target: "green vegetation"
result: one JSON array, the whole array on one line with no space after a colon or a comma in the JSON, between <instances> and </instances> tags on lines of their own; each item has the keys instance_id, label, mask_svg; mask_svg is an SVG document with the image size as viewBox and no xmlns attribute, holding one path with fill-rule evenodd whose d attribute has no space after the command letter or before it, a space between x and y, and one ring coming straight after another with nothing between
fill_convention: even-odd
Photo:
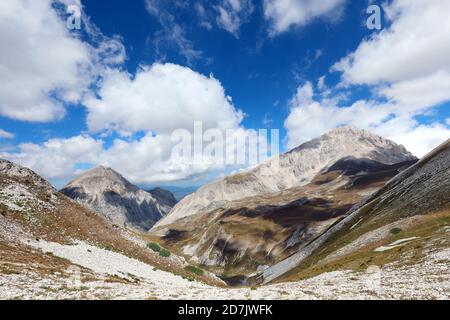
<instances>
[{"instance_id":1,"label":"green vegetation","mask_svg":"<svg viewBox=\"0 0 450 320\"><path fill-rule=\"evenodd\" d=\"M156 252L160 252L161 251L161 247L158 244L154 243L149 243L148 242L147 247L150 249Z\"/></svg>"},{"instance_id":2,"label":"green vegetation","mask_svg":"<svg viewBox=\"0 0 450 320\"><path fill-rule=\"evenodd\" d=\"M197 267L193 266L189 265L191 266L186 266L184 269L187 271L195 274L201 276L204 274L204 271L201 269Z\"/></svg>"},{"instance_id":3,"label":"green vegetation","mask_svg":"<svg viewBox=\"0 0 450 320\"><path fill-rule=\"evenodd\" d=\"M390 230L390 233L395 235L400 233L401 231L402 233L402 229L400 228L394 228Z\"/></svg>"},{"instance_id":4,"label":"green vegetation","mask_svg":"<svg viewBox=\"0 0 450 320\"><path fill-rule=\"evenodd\" d=\"M147 244L147 247L155 252L158 252L160 256L165 257L170 257L171 254L170 251L167 250L161 247L158 244L151 242Z\"/></svg>"},{"instance_id":5,"label":"green vegetation","mask_svg":"<svg viewBox=\"0 0 450 320\"><path fill-rule=\"evenodd\" d=\"M171 254L170 251L169 251L165 249L161 248L160 252L159 250L159 255L163 257L170 257Z\"/></svg>"}]
</instances>

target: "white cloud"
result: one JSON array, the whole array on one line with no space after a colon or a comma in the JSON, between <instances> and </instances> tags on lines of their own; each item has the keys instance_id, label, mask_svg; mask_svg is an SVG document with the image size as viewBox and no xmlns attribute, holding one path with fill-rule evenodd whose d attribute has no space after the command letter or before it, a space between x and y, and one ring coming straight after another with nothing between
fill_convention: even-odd
<instances>
[{"instance_id":1,"label":"white cloud","mask_svg":"<svg viewBox=\"0 0 450 320\"><path fill-rule=\"evenodd\" d=\"M450 127L440 123L424 124L420 124L411 119L396 118L375 128L374 132L389 138L394 141L405 146L408 150L418 157L422 157L445 141L450 138Z\"/></svg>"},{"instance_id":2,"label":"white cloud","mask_svg":"<svg viewBox=\"0 0 450 320\"><path fill-rule=\"evenodd\" d=\"M19 152L6 152L0 153L1 157L31 168L48 179L55 180L68 180L81 173L80 164L103 165L113 168L123 174L126 178L135 183L154 183L158 182L200 178L212 173L216 174L242 166L218 162L212 155L205 154L205 149L210 143L203 141L203 147L195 153L202 156L196 159L190 155L180 156L172 155L173 149L181 141L173 141L170 134L155 135L149 132L140 138L115 139L108 148L103 139L95 139L87 135L81 135L64 139L51 139L41 144L28 143L19 145ZM239 143L235 145L233 141L226 141L224 147L233 145L229 150L233 153L242 149L246 146ZM247 130L238 127L235 132L239 136L247 136ZM183 141L183 146L192 148L192 141Z\"/></svg>"},{"instance_id":3,"label":"white cloud","mask_svg":"<svg viewBox=\"0 0 450 320\"><path fill-rule=\"evenodd\" d=\"M369 128L379 124L389 117L393 110L392 106L388 104L384 105L376 105L372 103L363 101L358 101L347 107L338 107L338 101L329 99L314 100L314 92L312 84L308 82L303 86L300 86L291 101L291 110L285 122L285 127L287 130L287 137L286 144L288 148L293 148L304 142L319 136L341 125L353 125L364 128Z\"/></svg>"},{"instance_id":4,"label":"white cloud","mask_svg":"<svg viewBox=\"0 0 450 320\"><path fill-rule=\"evenodd\" d=\"M249 17L253 12L254 8L251 0L223 0L221 4L216 7L218 13L217 22L218 26L237 36L239 29L241 25L248 21Z\"/></svg>"},{"instance_id":5,"label":"white cloud","mask_svg":"<svg viewBox=\"0 0 450 320\"><path fill-rule=\"evenodd\" d=\"M83 67L89 64L89 50L83 43L71 36L64 23L52 8L50 0L29 1L21 0L5 0L0 2L0 41L1 45L0 58L0 114L15 119L31 121L48 121L61 118L64 114L64 108L61 101L75 101L79 98L86 80Z\"/></svg>"},{"instance_id":6,"label":"white cloud","mask_svg":"<svg viewBox=\"0 0 450 320\"><path fill-rule=\"evenodd\" d=\"M448 14L450 7L450 1L432 0L425 1L419 0L394 0L391 4L384 7L387 19L392 23L390 27L362 42L355 52L341 60L334 68L343 72L344 81L351 84L377 84L384 81L391 82L405 81L432 75L440 71L450 71L450 21Z\"/></svg>"},{"instance_id":7,"label":"white cloud","mask_svg":"<svg viewBox=\"0 0 450 320\"><path fill-rule=\"evenodd\" d=\"M102 71L105 65L121 63L125 57L124 47L118 39L110 39L103 36L88 20L84 20L83 26L91 36L95 36L93 45L81 41L76 33L71 33L60 13L54 4L76 4L81 6L80 1L58 0L39 0L35 1L19 0L5 0L0 2L0 80L0 115L19 120L45 122L56 120L65 117L65 104L80 102L88 87Z\"/></svg>"},{"instance_id":8,"label":"white cloud","mask_svg":"<svg viewBox=\"0 0 450 320\"><path fill-rule=\"evenodd\" d=\"M440 71L430 76L397 82L385 88L379 89L379 94L383 95L393 101L397 104L397 112L406 113L415 113L444 102L450 99L450 73Z\"/></svg>"},{"instance_id":9,"label":"white cloud","mask_svg":"<svg viewBox=\"0 0 450 320\"><path fill-rule=\"evenodd\" d=\"M2 129L0 129L0 138L9 139L11 139L15 137L15 135L14 134L9 132Z\"/></svg>"},{"instance_id":10,"label":"white cloud","mask_svg":"<svg viewBox=\"0 0 450 320\"><path fill-rule=\"evenodd\" d=\"M450 9L450 2L437 0L424 1L418 0L395 0L384 6L387 19L391 24L388 28L362 41L356 50L333 66L332 70L342 72L342 82L338 88L352 89L353 85L368 85L379 98L387 98L387 102L381 104L378 100L359 101L347 107L342 107L343 101L326 99L336 88L323 91L320 98L313 99L313 86L308 83L299 89L291 104L291 112L284 125L288 129L287 145L292 147L338 126L350 124L373 131L403 145L417 156L422 156L450 137L450 130L445 120L422 124L415 117L420 115L425 116L435 107L450 100L450 20L445 17ZM318 88L322 91L323 83L319 81Z\"/></svg>"},{"instance_id":11,"label":"white cloud","mask_svg":"<svg viewBox=\"0 0 450 320\"><path fill-rule=\"evenodd\" d=\"M220 82L211 76L207 77L195 72L189 68L173 64L155 64L148 67L143 67L134 77L124 72L113 70L106 74L100 85L98 96L89 98L85 102L88 112L88 126L91 131L114 130L119 132L123 135L128 135L140 131L151 131L161 134L169 133L178 128L192 129L194 121L201 120L205 128L236 128L240 123L243 116L242 112L235 109L230 99L225 95L225 91Z\"/></svg>"},{"instance_id":12,"label":"white cloud","mask_svg":"<svg viewBox=\"0 0 450 320\"><path fill-rule=\"evenodd\" d=\"M447 14L450 10L450 2L437 0L424 1L418 0L395 0L384 7L387 20L391 23L390 27L362 42L356 50L333 66L332 70L341 71L344 85L364 84L380 86L379 93L385 96L398 105L399 112L408 113L416 113L443 102L450 100L450 40L450 21Z\"/></svg>"},{"instance_id":13,"label":"white cloud","mask_svg":"<svg viewBox=\"0 0 450 320\"><path fill-rule=\"evenodd\" d=\"M188 68L173 64L156 64L146 67L142 67L134 76L114 68L103 74L102 80L98 83L99 91L83 100L87 110L87 123L90 131L106 134L103 139L95 139L87 134L66 139L51 139L41 144L32 143L19 145L19 152L5 153L1 156L31 168L49 179L69 179L79 172L77 164L105 165L114 168L136 183L151 183L163 181L173 181L202 176L213 171L222 171L234 166L215 161L212 156L204 155L198 159L189 156L183 157L172 157L172 150L180 141L172 141L173 130L183 129L192 134L194 130L194 122L201 121L203 129L202 134L208 129L214 129L223 133L228 129L236 130L239 135L245 135L248 131L240 125L244 114L235 108L230 97L226 96L224 89L218 80L211 76L204 76ZM117 132L123 137L114 140L110 146L106 149L107 133ZM238 145L233 151L243 149L244 145ZM192 141L184 142L190 149Z\"/></svg>"},{"instance_id":14,"label":"white cloud","mask_svg":"<svg viewBox=\"0 0 450 320\"><path fill-rule=\"evenodd\" d=\"M382 104L371 101L358 101L347 107L341 107L338 100L322 99L314 99L314 91L310 82L298 88L296 95L292 98L290 113L284 124L287 131L287 139L286 144L288 148L293 148L304 142L321 135L339 126L346 125L353 125L374 132L405 146L411 152L420 158L432 149L450 137L450 129L444 124L439 123L425 124L419 124L412 116L399 113L397 105L388 103Z\"/></svg>"},{"instance_id":15,"label":"white cloud","mask_svg":"<svg viewBox=\"0 0 450 320\"><path fill-rule=\"evenodd\" d=\"M0 156L30 168L49 179L64 179L71 178L76 171L75 164L80 163L95 162L102 151L103 142L88 136L82 135L66 139L51 139L41 145L31 143L27 143L19 145L20 152L14 153L5 153Z\"/></svg>"},{"instance_id":16,"label":"white cloud","mask_svg":"<svg viewBox=\"0 0 450 320\"><path fill-rule=\"evenodd\" d=\"M270 31L273 36L286 31L294 26L304 26L312 22L317 18L324 17L332 20L336 20L341 16L346 0L268 0L264 0L264 14L266 19L271 22Z\"/></svg>"}]
</instances>

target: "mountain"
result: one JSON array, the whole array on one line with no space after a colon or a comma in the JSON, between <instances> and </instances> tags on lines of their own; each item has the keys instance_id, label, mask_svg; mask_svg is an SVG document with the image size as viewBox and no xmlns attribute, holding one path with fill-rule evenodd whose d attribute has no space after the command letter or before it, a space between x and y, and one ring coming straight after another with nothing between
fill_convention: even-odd
<instances>
[{"instance_id":1,"label":"mountain","mask_svg":"<svg viewBox=\"0 0 450 320\"><path fill-rule=\"evenodd\" d=\"M288 174L305 177L299 168L308 168L308 176L313 171L318 171L313 177L289 185L280 190L279 185L272 191L228 201L217 201L212 195L209 199L215 205L207 206L198 212L175 219L168 224L158 223L150 232L160 237L165 246L189 259L194 263L199 264L221 275L230 282L264 269L290 256L341 219L354 205L380 188L390 179L418 160L403 148L370 133L352 128L342 128L334 131L281 156L280 170ZM275 170L274 177L266 176L258 177L255 173L263 169L257 168L252 171L223 179L219 184L232 187L232 191L249 186L247 177L251 176L261 185L260 181L279 181L279 173ZM309 157L323 160L320 166L318 159L313 170L310 164L306 165L300 161L306 160L311 161ZM216 182L199 190L209 190L216 187ZM173 214L177 214L178 204L164 220ZM243 181L242 185L229 182L239 180ZM187 201L196 201L196 193L191 198ZM350 146L342 142L347 140ZM226 188L221 194L227 193Z\"/></svg>"},{"instance_id":2,"label":"mountain","mask_svg":"<svg viewBox=\"0 0 450 320\"><path fill-rule=\"evenodd\" d=\"M158 187L147 191L148 192L160 203L164 204L171 208L175 206L177 202L178 202L173 193L169 191Z\"/></svg>"},{"instance_id":3,"label":"mountain","mask_svg":"<svg viewBox=\"0 0 450 320\"><path fill-rule=\"evenodd\" d=\"M188 195L193 193L198 190L198 187L194 186L183 187L175 186L164 186L164 189L170 191L174 196L178 203L178 201L179 201Z\"/></svg>"},{"instance_id":4,"label":"mountain","mask_svg":"<svg viewBox=\"0 0 450 320\"><path fill-rule=\"evenodd\" d=\"M154 227L159 227L170 224L179 219L196 214L209 212L227 206L230 202L245 198L269 193L278 192L294 187L304 186L311 182L318 173L346 157L352 157L358 159L366 159L386 164L393 164L405 161L416 160L414 156L403 147L370 132L352 127L343 127L334 130L318 138L305 143L285 154L281 155L279 159L275 158L247 172L236 174L204 186L194 193L184 198L173 208L169 214L158 222Z\"/></svg>"},{"instance_id":5,"label":"mountain","mask_svg":"<svg viewBox=\"0 0 450 320\"><path fill-rule=\"evenodd\" d=\"M146 231L150 229L156 222L167 214L176 202L173 196L170 192L160 189L155 189L150 192L145 191L132 184L117 172L112 169L100 166L86 172L66 185L60 192L88 207L95 212L99 213L115 224L121 226L127 226Z\"/></svg>"},{"instance_id":6,"label":"mountain","mask_svg":"<svg viewBox=\"0 0 450 320\"><path fill-rule=\"evenodd\" d=\"M398 269L415 264L420 261L445 261L450 260L450 196L450 140L447 141L412 166L397 175L378 191L357 205L345 215L344 219L336 223L315 239L289 257L265 270L256 278L261 282L266 283L279 279L292 281L339 269L359 269L372 265L379 267L394 265ZM424 277L434 276L425 272ZM422 270L416 269L417 275Z\"/></svg>"},{"instance_id":7,"label":"mountain","mask_svg":"<svg viewBox=\"0 0 450 320\"><path fill-rule=\"evenodd\" d=\"M57 191L46 181L31 170L0 159L0 288L0 299L207 299L212 296L223 299L372 299L449 299L450 225L450 140L416 164L409 166L410 161L391 165L384 165L376 161L365 159L345 158L319 173L308 185L237 201L237 210L222 209L205 239L222 230L213 229L221 225L225 231L231 231L238 241L225 237L216 243L228 260L236 251L234 245L247 237L247 248L263 248L264 241L279 240L278 232L283 234L293 223L306 226L284 243L295 251L286 258L250 275L226 279L229 283L244 283L254 286L276 281L284 281L251 289L247 287L230 289L204 268L200 269L172 251L168 254L154 243L148 246L148 241L158 241L155 237L117 226ZM163 241L181 243L187 241L182 230L172 230ZM263 255L279 250L275 246L272 251L262 250L256 255L248 251L241 255L264 260ZM333 210L334 206L346 206L360 197L365 198L351 209ZM204 225L195 226L191 217L186 217L199 234ZM277 226L281 229L271 231L267 226ZM187 245L186 251L196 249Z\"/></svg>"},{"instance_id":8,"label":"mountain","mask_svg":"<svg viewBox=\"0 0 450 320\"><path fill-rule=\"evenodd\" d=\"M47 181L31 170L6 160L0 160L0 288L0 299L34 299L38 297L46 299L85 299L89 297L98 299L119 298L126 292L133 292L138 286L142 286L142 298L148 296L148 290L154 286L160 291L171 292L183 285L185 292L190 282L179 277L201 280L208 283L223 285L223 282L205 271L201 274L194 274L185 269L189 266L184 259L172 253L163 256L147 247L148 239L143 235L118 226L54 189Z\"/></svg>"}]
</instances>

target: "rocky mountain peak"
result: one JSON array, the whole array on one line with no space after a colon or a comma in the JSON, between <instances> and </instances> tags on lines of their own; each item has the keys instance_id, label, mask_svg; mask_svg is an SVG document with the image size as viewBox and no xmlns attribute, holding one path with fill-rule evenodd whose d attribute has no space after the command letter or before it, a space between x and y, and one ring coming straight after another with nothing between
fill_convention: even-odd
<instances>
[{"instance_id":1,"label":"rocky mountain peak","mask_svg":"<svg viewBox=\"0 0 450 320\"><path fill-rule=\"evenodd\" d=\"M147 230L162 217L170 211L174 204L168 200L169 195L160 196L160 193L154 195L135 186L116 171L110 168L102 166L98 166L84 173L64 187L61 192L73 199L85 205L94 211L104 216L111 221L118 225L127 226L131 226L138 229Z\"/></svg>"},{"instance_id":2,"label":"rocky mountain peak","mask_svg":"<svg viewBox=\"0 0 450 320\"><path fill-rule=\"evenodd\" d=\"M109 191L115 191L119 193L130 191L134 192L140 189L133 185L119 173L112 169L107 167L101 166L96 167L87 171L69 183L65 188L75 187L79 187L90 193L95 194L101 193Z\"/></svg>"},{"instance_id":3,"label":"rocky mountain peak","mask_svg":"<svg viewBox=\"0 0 450 320\"><path fill-rule=\"evenodd\" d=\"M343 126L335 129L317 138L302 144L296 148L287 153L287 156L300 153L309 155L320 154L320 158L327 158L331 157L335 160L340 160L333 158L341 156L343 157L366 158L386 164L392 164L404 161L413 160L417 158L401 145L399 145L390 140L365 130L352 126Z\"/></svg>"},{"instance_id":4,"label":"rocky mountain peak","mask_svg":"<svg viewBox=\"0 0 450 320\"><path fill-rule=\"evenodd\" d=\"M264 194L268 194L306 185L312 181L319 173L327 170L341 159L350 157L354 159L363 159L387 165L395 164L407 161L418 160L402 146L375 134L350 126L335 129L317 138L302 144L296 148L249 171L228 177L204 186L196 192L181 200L163 220L159 221L157 226L169 224L181 218L199 213L209 212L222 207L233 201Z\"/></svg>"}]
</instances>

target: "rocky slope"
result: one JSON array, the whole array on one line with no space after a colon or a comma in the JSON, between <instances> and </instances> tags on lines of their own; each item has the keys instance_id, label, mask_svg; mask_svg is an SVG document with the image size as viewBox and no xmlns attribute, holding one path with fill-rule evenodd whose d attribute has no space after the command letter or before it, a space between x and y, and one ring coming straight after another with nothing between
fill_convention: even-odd
<instances>
[{"instance_id":1,"label":"rocky slope","mask_svg":"<svg viewBox=\"0 0 450 320\"><path fill-rule=\"evenodd\" d=\"M431 253L442 252L443 258L448 259L450 242L450 139L417 163L390 180L384 187L352 209L343 220L336 223L318 237L289 257L265 270L255 279L267 283L279 278L293 280L342 268L356 268L373 264L382 266L392 261L403 260L405 264L411 265Z\"/></svg>"},{"instance_id":2,"label":"rocky slope","mask_svg":"<svg viewBox=\"0 0 450 320\"><path fill-rule=\"evenodd\" d=\"M145 191L132 184L117 172L112 169L100 166L85 173L65 186L60 192L88 207L95 212L99 213L118 226L127 226L145 231L149 230L155 223L167 214L176 202L171 193L161 189L155 189L150 192Z\"/></svg>"},{"instance_id":3,"label":"rocky slope","mask_svg":"<svg viewBox=\"0 0 450 320\"><path fill-rule=\"evenodd\" d=\"M364 197L378 190L384 183L415 162L409 161L393 165L385 165L371 160L346 158L315 177L312 182L305 186L292 188L279 192L237 200L225 207L211 212L190 216L156 230L161 236L162 243L173 251L183 255L194 263L202 265L234 283L239 283L239 278L265 268L289 256L326 230L334 223L343 217L348 210Z\"/></svg>"},{"instance_id":4,"label":"rocky slope","mask_svg":"<svg viewBox=\"0 0 450 320\"><path fill-rule=\"evenodd\" d=\"M152 234L158 235L164 245L195 263L203 266L234 283L257 271L261 271L293 254L336 222L355 204L380 188L390 179L406 168L415 163L416 159L403 148L367 132L349 128L340 128L312 142L307 143L281 157L281 162L289 163L290 168L280 166L280 170L294 174L299 177L305 176L300 169L306 168L302 161L308 161L309 174L317 170L316 175L304 182L285 184L282 191L267 192L230 201L215 201L214 196L211 200L212 205L202 209L197 213L184 216L168 223L167 217L152 229ZM244 187L237 183L230 186L230 181L251 175L256 177L253 172L227 178L219 182L235 190ZM266 181L279 179L277 170L273 176L259 176ZM308 156L316 157L316 164L313 171ZM168 216L178 215L178 204ZM216 184L211 184L202 190L213 188ZM194 193L194 202L198 199ZM333 163L330 159L337 159Z\"/></svg>"},{"instance_id":5,"label":"rocky slope","mask_svg":"<svg viewBox=\"0 0 450 320\"><path fill-rule=\"evenodd\" d=\"M204 186L194 193L184 198L173 208L169 214L157 223L156 227L167 225L185 217L201 213L205 213L225 207L231 202L248 197L257 196L269 193L278 192L294 187L307 185L321 172L345 157L352 157L358 159L366 159L379 162L383 164L393 164L416 159L416 158L403 147L381 137L366 131L351 127L342 127L334 130L318 138L303 144L289 152L267 162L250 171L231 176Z\"/></svg>"},{"instance_id":6,"label":"rocky slope","mask_svg":"<svg viewBox=\"0 0 450 320\"><path fill-rule=\"evenodd\" d=\"M175 197L170 191L160 188L155 188L147 191L158 201L158 202L167 206L168 207L173 208L176 204L178 202Z\"/></svg>"},{"instance_id":7,"label":"rocky slope","mask_svg":"<svg viewBox=\"0 0 450 320\"><path fill-rule=\"evenodd\" d=\"M373 265L365 266L359 270L340 269L332 272L325 272L307 279L258 287L229 288L204 284L198 281L191 281L161 270L169 269L191 279L197 275L184 273L185 262L174 255L165 259L145 248L145 242L125 230L112 227L110 223L54 190L49 184L31 171L7 162L0 161L0 167L10 169L0 171L0 299L196 299L282 299L450 299L450 256L449 243L450 225L436 224L437 235L424 231L424 240L430 234L431 240L440 243L440 249L435 245L423 246L423 254L415 258L414 263L405 263L409 258L400 254L395 247L396 259L380 267ZM412 240L406 244L414 248L421 244ZM211 278L202 278L212 284L221 284Z\"/></svg>"},{"instance_id":8,"label":"rocky slope","mask_svg":"<svg viewBox=\"0 0 450 320\"><path fill-rule=\"evenodd\" d=\"M189 265L183 258L173 254L163 256L147 247L148 239L138 233L117 226L54 189L49 183L31 170L5 160L0 161L0 298L7 297L15 291L4 291L7 285L14 285L14 276L37 279L36 282L50 278L66 284L73 270L77 270L82 280L103 281L110 284L133 283L139 278L141 270L155 281L160 280L162 285L169 284L173 286L185 282L180 276L199 279L208 283L223 284L216 277L206 272L201 275L192 274L184 269ZM30 292L35 284L27 281L22 289L25 294ZM112 262L111 257L117 258L117 263ZM101 270L110 270L102 273Z\"/></svg>"}]
</instances>

